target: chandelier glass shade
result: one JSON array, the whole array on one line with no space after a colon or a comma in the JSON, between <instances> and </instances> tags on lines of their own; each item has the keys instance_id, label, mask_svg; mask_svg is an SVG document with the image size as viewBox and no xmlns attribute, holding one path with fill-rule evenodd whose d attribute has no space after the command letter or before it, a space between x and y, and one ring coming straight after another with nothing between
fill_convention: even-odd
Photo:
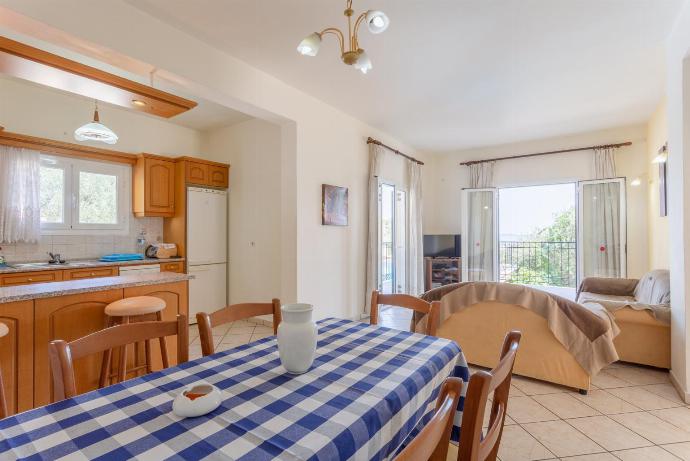
<instances>
[{"instance_id":1,"label":"chandelier glass shade","mask_svg":"<svg viewBox=\"0 0 690 461\"><path fill-rule=\"evenodd\" d=\"M96 141L103 142L107 144L116 144L119 138L114 132L104 125L100 123L97 104L96 102L93 121L83 125L75 130L74 136L76 141Z\"/></svg>"},{"instance_id":2,"label":"chandelier glass shade","mask_svg":"<svg viewBox=\"0 0 690 461\"><path fill-rule=\"evenodd\" d=\"M346 8L344 12L348 22L347 37L339 28L329 27L319 32L314 32L303 39L297 47L299 53L306 56L317 56L324 34L335 35L339 42L342 62L353 66L364 74L368 73L373 67L371 60L363 49L359 46L358 37L359 28L364 22L371 34L379 34L385 31L389 25L389 19L382 11L372 10L361 13L352 25L352 20L354 13L352 6L352 0L347 0Z\"/></svg>"}]
</instances>

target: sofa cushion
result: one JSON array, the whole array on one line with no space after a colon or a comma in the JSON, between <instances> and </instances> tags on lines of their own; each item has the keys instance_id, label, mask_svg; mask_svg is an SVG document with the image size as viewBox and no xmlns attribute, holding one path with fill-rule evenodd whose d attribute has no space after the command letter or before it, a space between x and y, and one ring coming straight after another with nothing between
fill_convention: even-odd
<instances>
[{"instance_id":1,"label":"sofa cushion","mask_svg":"<svg viewBox=\"0 0 690 461\"><path fill-rule=\"evenodd\" d=\"M635 298L637 302L645 304L658 305L670 305L670 279L668 270L653 270L644 275L640 280L635 289Z\"/></svg>"},{"instance_id":2,"label":"sofa cushion","mask_svg":"<svg viewBox=\"0 0 690 461\"><path fill-rule=\"evenodd\" d=\"M623 296L603 294L586 292L581 292L577 301L582 304L588 302L601 302L622 303L626 305L635 302L635 298L632 296Z\"/></svg>"}]
</instances>

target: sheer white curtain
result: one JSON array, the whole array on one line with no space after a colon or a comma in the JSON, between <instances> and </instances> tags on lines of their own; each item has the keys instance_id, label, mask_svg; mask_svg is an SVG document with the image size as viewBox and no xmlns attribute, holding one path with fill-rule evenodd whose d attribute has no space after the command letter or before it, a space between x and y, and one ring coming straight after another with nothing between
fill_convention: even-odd
<instances>
[{"instance_id":1,"label":"sheer white curtain","mask_svg":"<svg viewBox=\"0 0 690 461\"><path fill-rule=\"evenodd\" d=\"M378 178L380 174L382 159L384 152L382 147L374 143L369 143L370 160L368 194L368 212L367 255L366 269L365 300L364 305L366 314L370 313L370 298L373 291L378 289L379 269L378 252L379 254L378 241L378 205L379 201L378 197L379 191Z\"/></svg>"},{"instance_id":2,"label":"sheer white curtain","mask_svg":"<svg viewBox=\"0 0 690 461\"><path fill-rule=\"evenodd\" d=\"M495 249L496 245L495 238L495 190L492 191L495 162L485 162L470 165L470 189L465 191L466 196L465 205L465 236L464 234L466 252L463 256L463 265L465 269L464 279L468 281L493 281L495 271Z\"/></svg>"},{"instance_id":3,"label":"sheer white curtain","mask_svg":"<svg viewBox=\"0 0 690 461\"><path fill-rule=\"evenodd\" d=\"M583 276L618 277L622 276L621 253L624 249L621 240L621 193L622 183L618 181L610 181L600 182L582 182L582 214ZM594 166L595 178L600 180L616 178L616 171L614 149L594 149Z\"/></svg>"},{"instance_id":4,"label":"sheer white curtain","mask_svg":"<svg viewBox=\"0 0 690 461\"><path fill-rule=\"evenodd\" d=\"M408 293L415 295L421 294L424 290L423 246L422 221L422 194L421 165L413 161L407 160L408 178L409 211L408 216L409 227L408 250Z\"/></svg>"},{"instance_id":5,"label":"sheer white curtain","mask_svg":"<svg viewBox=\"0 0 690 461\"><path fill-rule=\"evenodd\" d=\"M36 151L6 146L0 146L0 243L35 242L40 238L40 201L39 197L40 177L40 153Z\"/></svg>"}]
</instances>

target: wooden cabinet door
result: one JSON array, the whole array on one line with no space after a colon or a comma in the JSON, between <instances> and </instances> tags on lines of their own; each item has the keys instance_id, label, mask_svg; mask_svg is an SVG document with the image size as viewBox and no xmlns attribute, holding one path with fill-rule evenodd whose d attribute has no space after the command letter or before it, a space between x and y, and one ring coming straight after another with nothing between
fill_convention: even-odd
<instances>
[{"instance_id":1,"label":"wooden cabinet door","mask_svg":"<svg viewBox=\"0 0 690 461\"><path fill-rule=\"evenodd\" d=\"M184 271L184 266L183 262L170 262L166 263L162 263L160 264L160 268L161 272L168 272L183 273Z\"/></svg>"},{"instance_id":2,"label":"wooden cabinet door","mask_svg":"<svg viewBox=\"0 0 690 461\"><path fill-rule=\"evenodd\" d=\"M185 161L185 171L186 183L190 184L203 185L210 185L209 176L209 166L208 164L191 161Z\"/></svg>"},{"instance_id":3,"label":"wooden cabinet door","mask_svg":"<svg viewBox=\"0 0 690 461\"><path fill-rule=\"evenodd\" d=\"M188 316L188 282L184 281L167 284L125 288L124 293L125 298L136 296L153 296L162 299L167 303L162 315L163 320L175 320L178 313ZM169 362L171 366L177 364L177 336L171 336L166 338L168 352ZM157 341L152 341L151 346L153 366L153 371L162 369L162 363L159 345ZM147 318L142 317L142 320L155 320L155 316L152 315Z\"/></svg>"},{"instance_id":4,"label":"wooden cabinet door","mask_svg":"<svg viewBox=\"0 0 690 461\"><path fill-rule=\"evenodd\" d=\"M227 188L229 184L229 168L224 166L209 165L209 185L215 187L223 188Z\"/></svg>"},{"instance_id":5,"label":"wooden cabinet door","mask_svg":"<svg viewBox=\"0 0 690 461\"><path fill-rule=\"evenodd\" d=\"M145 213L150 216L173 217L174 211L175 164L171 161L151 158L146 158L145 163Z\"/></svg>"},{"instance_id":6,"label":"wooden cabinet door","mask_svg":"<svg viewBox=\"0 0 690 461\"><path fill-rule=\"evenodd\" d=\"M33 408L34 393L33 388L34 379L33 372L33 339L34 333L33 324L34 316L33 301L21 301L17 302L0 304L0 322L4 323L9 329L9 333L0 339L0 370L3 380L9 415Z\"/></svg>"},{"instance_id":7,"label":"wooden cabinet door","mask_svg":"<svg viewBox=\"0 0 690 461\"><path fill-rule=\"evenodd\" d=\"M52 402L52 379L48 351L50 341L57 339L71 341L105 328L106 320L104 309L110 303L122 298L124 290L118 289L35 300L34 313L34 372L35 376L34 397L34 406L41 406ZM102 354L95 354L75 360L74 365L77 392L80 394L97 388L100 374Z\"/></svg>"},{"instance_id":8,"label":"wooden cabinet door","mask_svg":"<svg viewBox=\"0 0 690 461\"><path fill-rule=\"evenodd\" d=\"M32 284L39 283L59 281L63 280L63 271L59 270L51 270L47 271L40 271L17 273L9 273L11 274L0 275L0 286L11 286Z\"/></svg>"}]
</instances>

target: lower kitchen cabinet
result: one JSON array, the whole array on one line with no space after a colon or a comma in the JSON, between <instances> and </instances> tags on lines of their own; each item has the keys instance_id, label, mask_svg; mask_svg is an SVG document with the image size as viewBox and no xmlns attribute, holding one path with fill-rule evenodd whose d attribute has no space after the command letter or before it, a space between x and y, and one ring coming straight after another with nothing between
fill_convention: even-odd
<instances>
[{"instance_id":1,"label":"lower kitchen cabinet","mask_svg":"<svg viewBox=\"0 0 690 461\"><path fill-rule=\"evenodd\" d=\"M53 402L53 389L48 350L51 340L61 339L69 342L105 328L106 319L104 309L108 304L122 298L123 289L112 290L86 293L35 300L34 339L34 371L35 377L34 406L41 406ZM97 388L100 375L102 353L74 360L76 388L79 394Z\"/></svg>"},{"instance_id":2,"label":"lower kitchen cabinet","mask_svg":"<svg viewBox=\"0 0 690 461\"><path fill-rule=\"evenodd\" d=\"M9 333L0 339L0 369L3 379L9 414L25 411L33 408L33 338L34 334L33 325L33 301L21 301L9 303L0 304L0 322L4 323L9 329Z\"/></svg>"}]
</instances>

